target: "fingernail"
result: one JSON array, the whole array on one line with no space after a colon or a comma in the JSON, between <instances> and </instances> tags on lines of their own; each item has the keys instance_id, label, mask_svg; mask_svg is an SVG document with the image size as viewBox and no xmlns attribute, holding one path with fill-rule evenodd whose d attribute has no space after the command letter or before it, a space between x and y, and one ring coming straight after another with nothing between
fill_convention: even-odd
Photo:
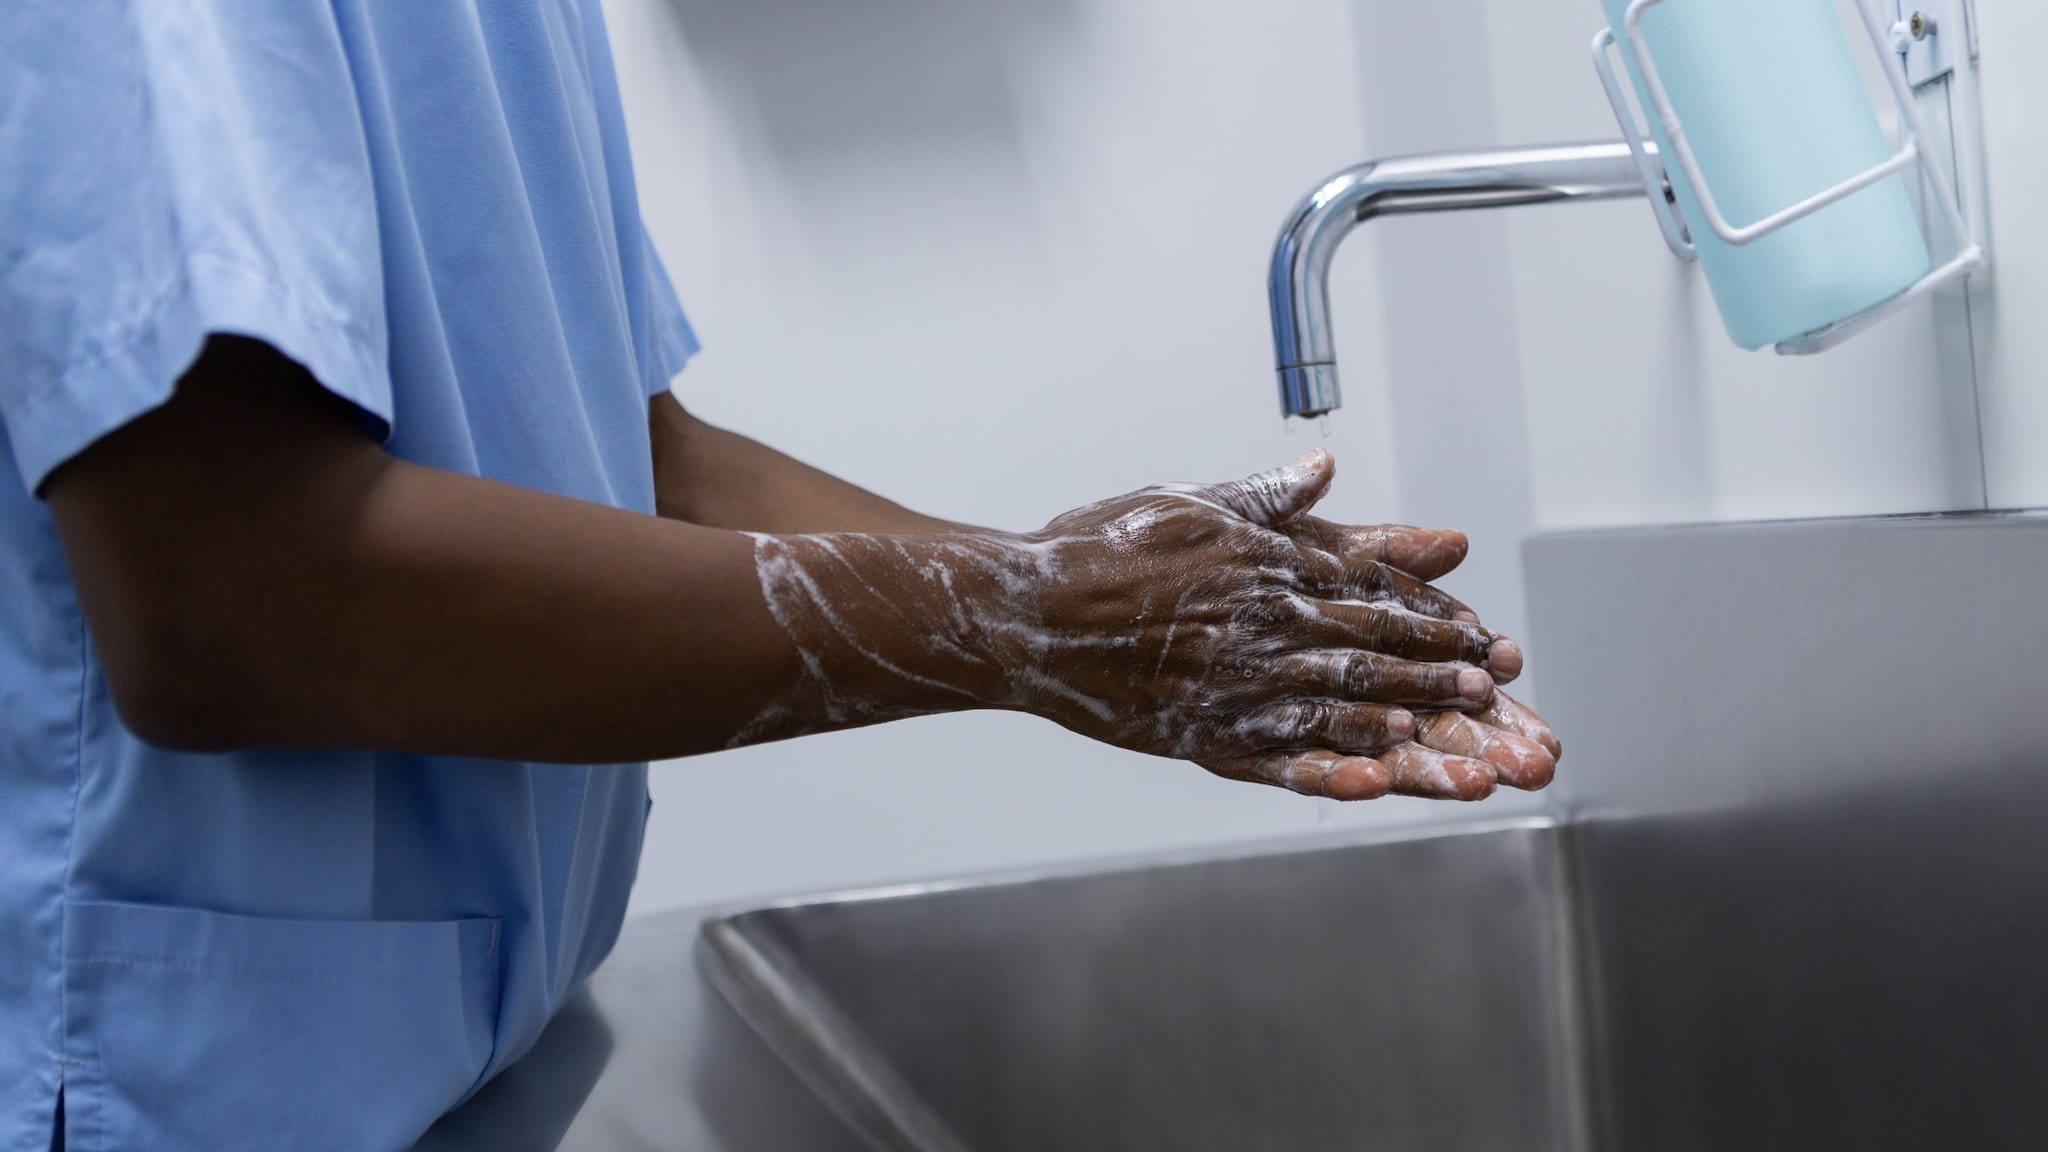
<instances>
[{"instance_id":1,"label":"fingernail","mask_svg":"<svg viewBox=\"0 0 2048 1152\"><path fill-rule=\"evenodd\" d=\"M1547 782L1549 774L1554 767L1554 761L1541 745L1505 732L1495 732L1485 740L1477 758L1491 765L1502 780L1518 787L1530 786L1525 782L1540 779Z\"/></svg>"},{"instance_id":2,"label":"fingernail","mask_svg":"<svg viewBox=\"0 0 2048 1152\"><path fill-rule=\"evenodd\" d=\"M1320 449L1315 449L1304 453L1289 464L1286 470L1291 481L1297 484L1304 484L1314 480L1321 470L1328 453Z\"/></svg>"},{"instance_id":3,"label":"fingernail","mask_svg":"<svg viewBox=\"0 0 2048 1152\"><path fill-rule=\"evenodd\" d=\"M1378 799L1390 791L1393 781L1391 773L1378 761L1361 757L1342 760L1324 781L1325 793L1330 799L1348 801Z\"/></svg>"},{"instance_id":4,"label":"fingernail","mask_svg":"<svg viewBox=\"0 0 2048 1152\"><path fill-rule=\"evenodd\" d=\"M1450 777L1457 799L1469 801L1485 799L1494 793L1499 779L1491 767L1483 761L1464 758L1446 757L1446 774Z\"/></svg>"},{"instance_id":5,"label":"fingernail","mask_svg":"<svg viewBox=\"0 0 2048 1152\"><path fill-rule=\"evenodd\" d=\"M1458 691L1464 697L1475 700L1485 700L1493 688L1491 677L1485 672L1476 668L1467 668L1460 671L1457 681Z\"/></svg>"},{"instance_id":6,"label":"fingernail","mask_svg":"<svg viewBox=\"0 0 2048 1152\"><path fill-rule=\"evenodd\" d=\"M1403 709L1395 709L1388 714L1386 721L1386 728L1389 735L1397 740L1407 740L1414 734L1416 722L1413 714Z\"/></svg>"},{"instance_id":7,"label":"fingernail","mask_svg":"<svg viewBox=\"0 0 2048 1152\"><path fill-rule=\"evenodd\" d=\"M1475 624L1479 623L1479 617L1473 612L1469 610L1460 610L1454 613L1453 620L1456 621Z\"/></svg>"},{"instance_id":8,"label":"fingernail","mask_svg":"<svg viewBox=\"0 0 2048 1152\"><path fill-rule=\"evenodd\" d=\"M1498 638L1490 645L1488 653L1488 662L1493 672L1505 680L1511 680L1518 676L1523 666L1523 655L1518 645L1510 639Z\"/></svg>"}]
</instances>

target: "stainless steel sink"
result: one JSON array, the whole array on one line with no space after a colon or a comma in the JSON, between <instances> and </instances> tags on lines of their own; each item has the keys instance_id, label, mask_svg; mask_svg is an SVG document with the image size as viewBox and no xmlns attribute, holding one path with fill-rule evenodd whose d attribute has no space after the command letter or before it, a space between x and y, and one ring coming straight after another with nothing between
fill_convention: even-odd
<instances>
[{"instance_id":1,"label":"stainless steel sink","mask_svg":"<svg viewBox=\"0 0 2048 1152\"><path fill-rule=\"evenodd\" d=\"M715 985L794 1071L875 1148L907 1151L1328 1149L2014 1149L2048 1146L2048 826L2048 778L2021 770L1944 777L1940 790L1891 788L1761 810L1438 830L1423 836L1065 875L924 887L787 902L705 921L700 952Z\"/></svg>"},{"instance_id":2,"label":"stainless steel sink","mask_svg":"<svg viewBox=\"0 0 2048 1152\"><path fill-rule=\"evenodd\" d=\"M695 910L640 921L530 1054L438 1126L420 1148L506 1150L1034 1150L1599 1149L1605 1152L2030 1149L2048 1146L2048 742L2039 665L2048 649L2048 515L2000 515L1643 530L1544 537L1527 548L1534 644L1544 658L1543 706L1570 743L1553 800L1558 819L1422 829L1405 834L789 901L706 918Z\"/></svg>"},{"instance_id":3,"label":"stainless steel sink","mask_svg":"<svg viewBox=\"0 0 2048 1152\"><path fill-rule=\"evenodd\" d=\"M1602 1149L1611 1151L2048 1148L2048 741L2040 667L2048 650L2048 515L1993 515L1648 530L1541 537L1527 548L1534 645L1544 658L1543 706L1569 741L1554 821L1437 828L1394 838L784 902L705 921L703 964L744 1019L874 1148L923 1152L1030 1150Z\"/></svg>"},{"instance_id":4,"label":"stainless steel sink","mask_svg":"<svg viewBox=\"0 0 2048 1152\"><path fill-rule=\"evenodd\" d=\"M1599 1149L1605 1152L2030 1149L2048 1146L2048 699L2038 670L2048 649L2048 515L1995 515L1642 530L1543 537L1526 549L1534 644L1543 657L1542 705L1570 743L1553 801L1558 819L1480 825L790 901L714 916L690 910L639 921L531 1053L429 1133L420 1149L784 1152L1046 1150Z\"/></svg>"},{"instance_id":5,"label":"stainless steel sink","mask_svg":"<svg viewBox=\"0 0 2048 1152\"><path fill-rule=\"evenodd\" d=\"M910 888L772 905L705 922L703 942L712 978L768 1042L875 1147L923 1152L1071 1149L1291 1149L1566 1149L1582 1144L1569 934L1562 913L1563 862L1554 828L1538 820L1396 838L1071 874Z\"/></svg>"}]
</instances>

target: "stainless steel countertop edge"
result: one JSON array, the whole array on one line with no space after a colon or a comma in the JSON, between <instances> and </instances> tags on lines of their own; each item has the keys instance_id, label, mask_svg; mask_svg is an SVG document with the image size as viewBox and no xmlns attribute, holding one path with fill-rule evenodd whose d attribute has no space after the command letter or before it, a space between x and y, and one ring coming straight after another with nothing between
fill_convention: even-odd
<instances>
[{"instance_id":1,"label":"stainless steel countertop edge","mask_svg":"<svg viewBox=\"0 0 2048 1152\"><path fill-rule=\"evenodd\" d=\"M956 878L905 882L735 902L712 907L704 921L706 933L714 923L733 921L748 914L825 903L841 904L889 900L1081 878L1135 868L1170 868L1389 844L1491 834L1516 830L1542 830L1556 827L1559 821L1550 814L1479 820L1408 824L1346 832L1260 839L1221 845L1201 845L1088 859L1041 866L1002 870Z\"/></svg>"}]
</instances>

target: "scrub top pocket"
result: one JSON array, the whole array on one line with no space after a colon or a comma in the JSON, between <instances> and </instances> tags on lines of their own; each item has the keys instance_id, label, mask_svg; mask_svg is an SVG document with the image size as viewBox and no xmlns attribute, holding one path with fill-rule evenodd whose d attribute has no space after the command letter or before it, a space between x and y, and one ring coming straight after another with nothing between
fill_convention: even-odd
<instances>
[{"instance_id":1,"label":"scrub top pocket","mask_svg":"<svg viewBox=\"0 0 2048 1152\"><path fill-rule=\"evenodd\" d=\"M65 909L67 1146L73 1152L143 1148L170 1150L234 1147L288 1149L406 1150L438 1115L471 1092L493 1053L500 984L499 922L490 918L424 922L264 919L177 907L114 903L70 903ZM345 1125L335 1125L328 1103L351 1099L359 1105Z\"/></svg>"}]
</instances>

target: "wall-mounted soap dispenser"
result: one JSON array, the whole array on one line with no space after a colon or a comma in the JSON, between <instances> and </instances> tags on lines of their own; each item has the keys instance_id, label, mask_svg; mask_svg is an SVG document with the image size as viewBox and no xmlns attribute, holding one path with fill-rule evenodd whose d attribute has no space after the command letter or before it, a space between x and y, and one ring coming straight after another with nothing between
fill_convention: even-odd
<instances>
[{"instance_id":1,"label":"wall-mounted soap dispenser","mask_svg":"<svg viewBox=\"0 0 2048 1152\"><path fill-rule=\"evenodd\" d=\"M1612 24L1594 40L1594 59L1623 131L1623 141L1399 157L1355 166L1321 183L1291 213L1275 245L1268 283L1282 405L1287 416L1318 416L1341 404L1328 312L1327 269L1343 238L1360 223L1384 215L1647 195L1668 245L1683 259L1700 261L1732 339L1744 347L1802 355L1830 348L1911 302L1984 267L1980 236L1950 174L1931 161L1913 84L1953 72L1957 93L1954 133L1964 178L1974 179L1974 49L1965 0L1924 0L1908 12L1912 0L1880 0L1894 10L1881 19L1866 0L1846 0L1858 13L1855 38L1830 0L1600 0ZM1853 54L1859 38L1874 46L1897 116L1889 141ZM1627 84L1612 65L1618 55L1627 67Z\"/></svg>"},{"instance_id":2,"label":"wall-mounted soap dispenser","mask_svg":"<svg viewBox=\"0 0 2048 1152\"><path fill-rule=\"evenodd\" d=\"M1923 149L1928 138L1906 71L1910 45L1938 34L1936 18L1916 10L1889 29L1863 0L1855 0L1859 37L1866 36L1880 61L1897 115L1896 142L1888 142L1858 68L1851 39L1833 0L1601 0L1613 26L1594 38L1593 58L1625 136L1647 171L1659 173L1609 59L1619 45L1640 108L1647 110L1657 156L1676 161L1670 202L1656 203L1668 240L1676 230L1669 216L1674 209L1684 220L1680 255L1699 260L1731 338L1741 347L1799 354L1828 348L1909 301L1981 268L1984 255L1947 174L1932 167ZM1927 244L1909 192L1908 176L1917 177L1956 252L1942 266L1931 270ZM1951 40L1963 40L1964 3L1950 3Z\"/></svg>"}]
</instances>

